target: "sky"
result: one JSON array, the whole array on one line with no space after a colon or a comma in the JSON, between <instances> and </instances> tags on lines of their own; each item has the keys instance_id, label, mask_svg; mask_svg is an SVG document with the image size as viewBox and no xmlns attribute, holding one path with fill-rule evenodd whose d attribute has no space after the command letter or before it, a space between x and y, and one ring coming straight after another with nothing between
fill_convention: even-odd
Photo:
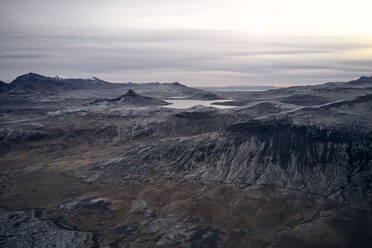
<instances>
[{"instance_id":1,"label":"sky","mask_svg":"<svg viewBox=\"0 0 372 248\"><path fill-rule=\"evenodd\" d=\"M100 0L0 0L0 80L7 82L24 73L33 72L51 76L88 78L94 76L113 82L180 82L193 86L266 85L288 86L293 85L315 84L332 81L346 81L363 76L372 76L372 39L371 0L228 0Z\"/></svg>"}]
</instances>

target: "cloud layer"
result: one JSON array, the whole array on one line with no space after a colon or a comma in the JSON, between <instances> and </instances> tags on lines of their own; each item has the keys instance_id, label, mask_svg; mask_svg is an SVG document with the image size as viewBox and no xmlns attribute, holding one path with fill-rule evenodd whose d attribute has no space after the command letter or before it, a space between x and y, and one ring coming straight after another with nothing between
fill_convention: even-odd
<instances>
[{"instance_id":1,"label":"cloud layer","mask_svg":"<svg viewBox=\"0 0 372 248\"><path fill-rule=\"evenodd\" d=\"M128 1L126 7L117 1L107 1L111 4L109 9L99 1L92 1L90 5L84 1L67 1L63 4L52 1L47 2L43 1L4 1L4 7L0 11L0 79L9 81L19 74L31 71L51 75L82 77L98 76L106 80L118 82L180 81L192 85L274 84L279 85L289 85L340 80L347 80L372 73L372 44L369 34L359 36L343 34L311 34L288 32L257 32L257 30L246 30L200 29L192 27L150 26L143 26L145 15L159 9L164 11L170 8L163 0L163 7L149 7L146 1ZM111 19L101 22L100 18L108 14L118 16L127 14L127 22L123 24L116 23ZM170 5L172 9L178 12L182 16L189 12L196 2L189 5ZM100 9L105 13L94 17L94 13L100 13ZM136 18L137 11L140 17Z\"/></svg>"}]
</instances>

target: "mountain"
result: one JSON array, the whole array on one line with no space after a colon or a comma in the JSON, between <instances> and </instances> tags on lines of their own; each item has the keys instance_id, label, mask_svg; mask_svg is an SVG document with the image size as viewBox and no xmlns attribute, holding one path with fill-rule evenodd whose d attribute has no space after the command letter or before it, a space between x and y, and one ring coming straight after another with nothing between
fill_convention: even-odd
<instances>
[{"instance_id":1,"label":"mountain","mask_svg":"<svg viewBox=\"0 0 372 248\"><path fill-rule=\"evenodd\" d=\"M141 95L136 93L136 92L131 89L129 89L127 93L121 96L115 98L107 99L99 99L95 100L92 104L97 105L106 105L111 106L116 105L128 105L147 106L151 105L155 106L162 105L166 105L170 104L166 102L152 97L144 96Z\"/></svg>"},{"instance_id":2,"label":"mountain","mask_svg":"<svg viewBox=\"0 0 372 248\"><path fill-rule=\"evenodd\" d=\"M363 76L359 78L360 79L354 80L349 82L349 84L360 85L368 85L372 87L372 75L371 77Z\"/></svg>"},{"instance_id":3,"label":"mountain","mask_svg":"<svg viewBox=\"0 0 372 248\"><path fill-rule=\"evenodd\" d=\"M118 84L106 82L97 78L89 79L64 79L57 77L48 77L44 76L34 73L29 73L18 77L9 84L8 91L19 93L44 93L51 94L58 93L66 91L78 90L95 89L115 89L127 86L126 84Z\"/></svg>"},{"instance_id":4,"label":"mountain","mask_svg":"<svg viewBox=\"0 0 372 248\"><path fill-rule=\"evenodd\" d=\"M234 92L228 91L218 91L218 96L222 97L234 99L234 101L218 103L220 105L227 105L244 106L259 101L263 102L266 101L272 101L299 106L317 106L317 105L329 103L340 100L351 100L357 96L361 96L372 90L372 77L365 77L365 76L349 82L331 82L317 85L295 86L264 91L238 91Z\"/></svg>"},{"instance_id":5,"label":"mountain","mask_svg":"<svg viewBox=\"0 0 372 248\"><path fill-rule=\"evenodd\" d=\"M176 96L189 97L197 99L204 99L207 97L218 98L218 96L204 91L203 90L189 87L177 82L171 83L111 83L95 77L91 79L68 79L57 77L48 77L34 73L28 73L18 77L9 84L1 84L0 92L5 92L10 94L23 95L35 95L42 94L44 95L63 94L73 91L88 90L94 94L102 94L98 91L121 89L127 90L130 88L135 89L146 95L151 95L156 91L156 97L165 97L167 98Z\"/></svg>"}]
</instances>

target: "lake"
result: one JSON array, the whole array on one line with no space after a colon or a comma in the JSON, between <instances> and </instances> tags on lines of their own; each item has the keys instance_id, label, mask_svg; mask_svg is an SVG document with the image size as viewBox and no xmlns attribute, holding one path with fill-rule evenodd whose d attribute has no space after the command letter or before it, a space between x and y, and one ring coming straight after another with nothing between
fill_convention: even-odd
<instances>
[{"instance_id":1,"label":"lake","mask_svg":"<svg viewBox=\"0 0 372 248\"><path fill-rule=\"evenodd\" d=\"M202 105L202 106L218 108L223 109L234 108L235 106L218 105L214 105L211 103L223 102L227 102L232 100L183 100L173 99L171 100L164 100L167 102L172 104L164 106L162 106L167 108L184 109L191 108L198 105Z\"/></svg>"}]
</instances>

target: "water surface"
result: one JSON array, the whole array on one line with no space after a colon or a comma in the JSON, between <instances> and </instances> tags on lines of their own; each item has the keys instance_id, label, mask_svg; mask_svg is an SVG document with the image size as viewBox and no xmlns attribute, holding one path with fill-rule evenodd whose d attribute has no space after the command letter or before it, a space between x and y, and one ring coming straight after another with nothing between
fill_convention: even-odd
<instances>
[{"instance_id":1,"label":"water surface","mask_svg":"<svg viewBox=\"0 0 372 248\"><path fill-rule=\"evenodd\" d=\"M189 100L173 99L171 100L164 100L167 102L172 104L164 106L163 107L169 108L184 109L191 108L195 106L200 105L208 107L220 108L221 109L234 108L235 106L218 105L214 105L211 103L223 102L227 102L232 100Z\"/></svg>"}]
</instances>

